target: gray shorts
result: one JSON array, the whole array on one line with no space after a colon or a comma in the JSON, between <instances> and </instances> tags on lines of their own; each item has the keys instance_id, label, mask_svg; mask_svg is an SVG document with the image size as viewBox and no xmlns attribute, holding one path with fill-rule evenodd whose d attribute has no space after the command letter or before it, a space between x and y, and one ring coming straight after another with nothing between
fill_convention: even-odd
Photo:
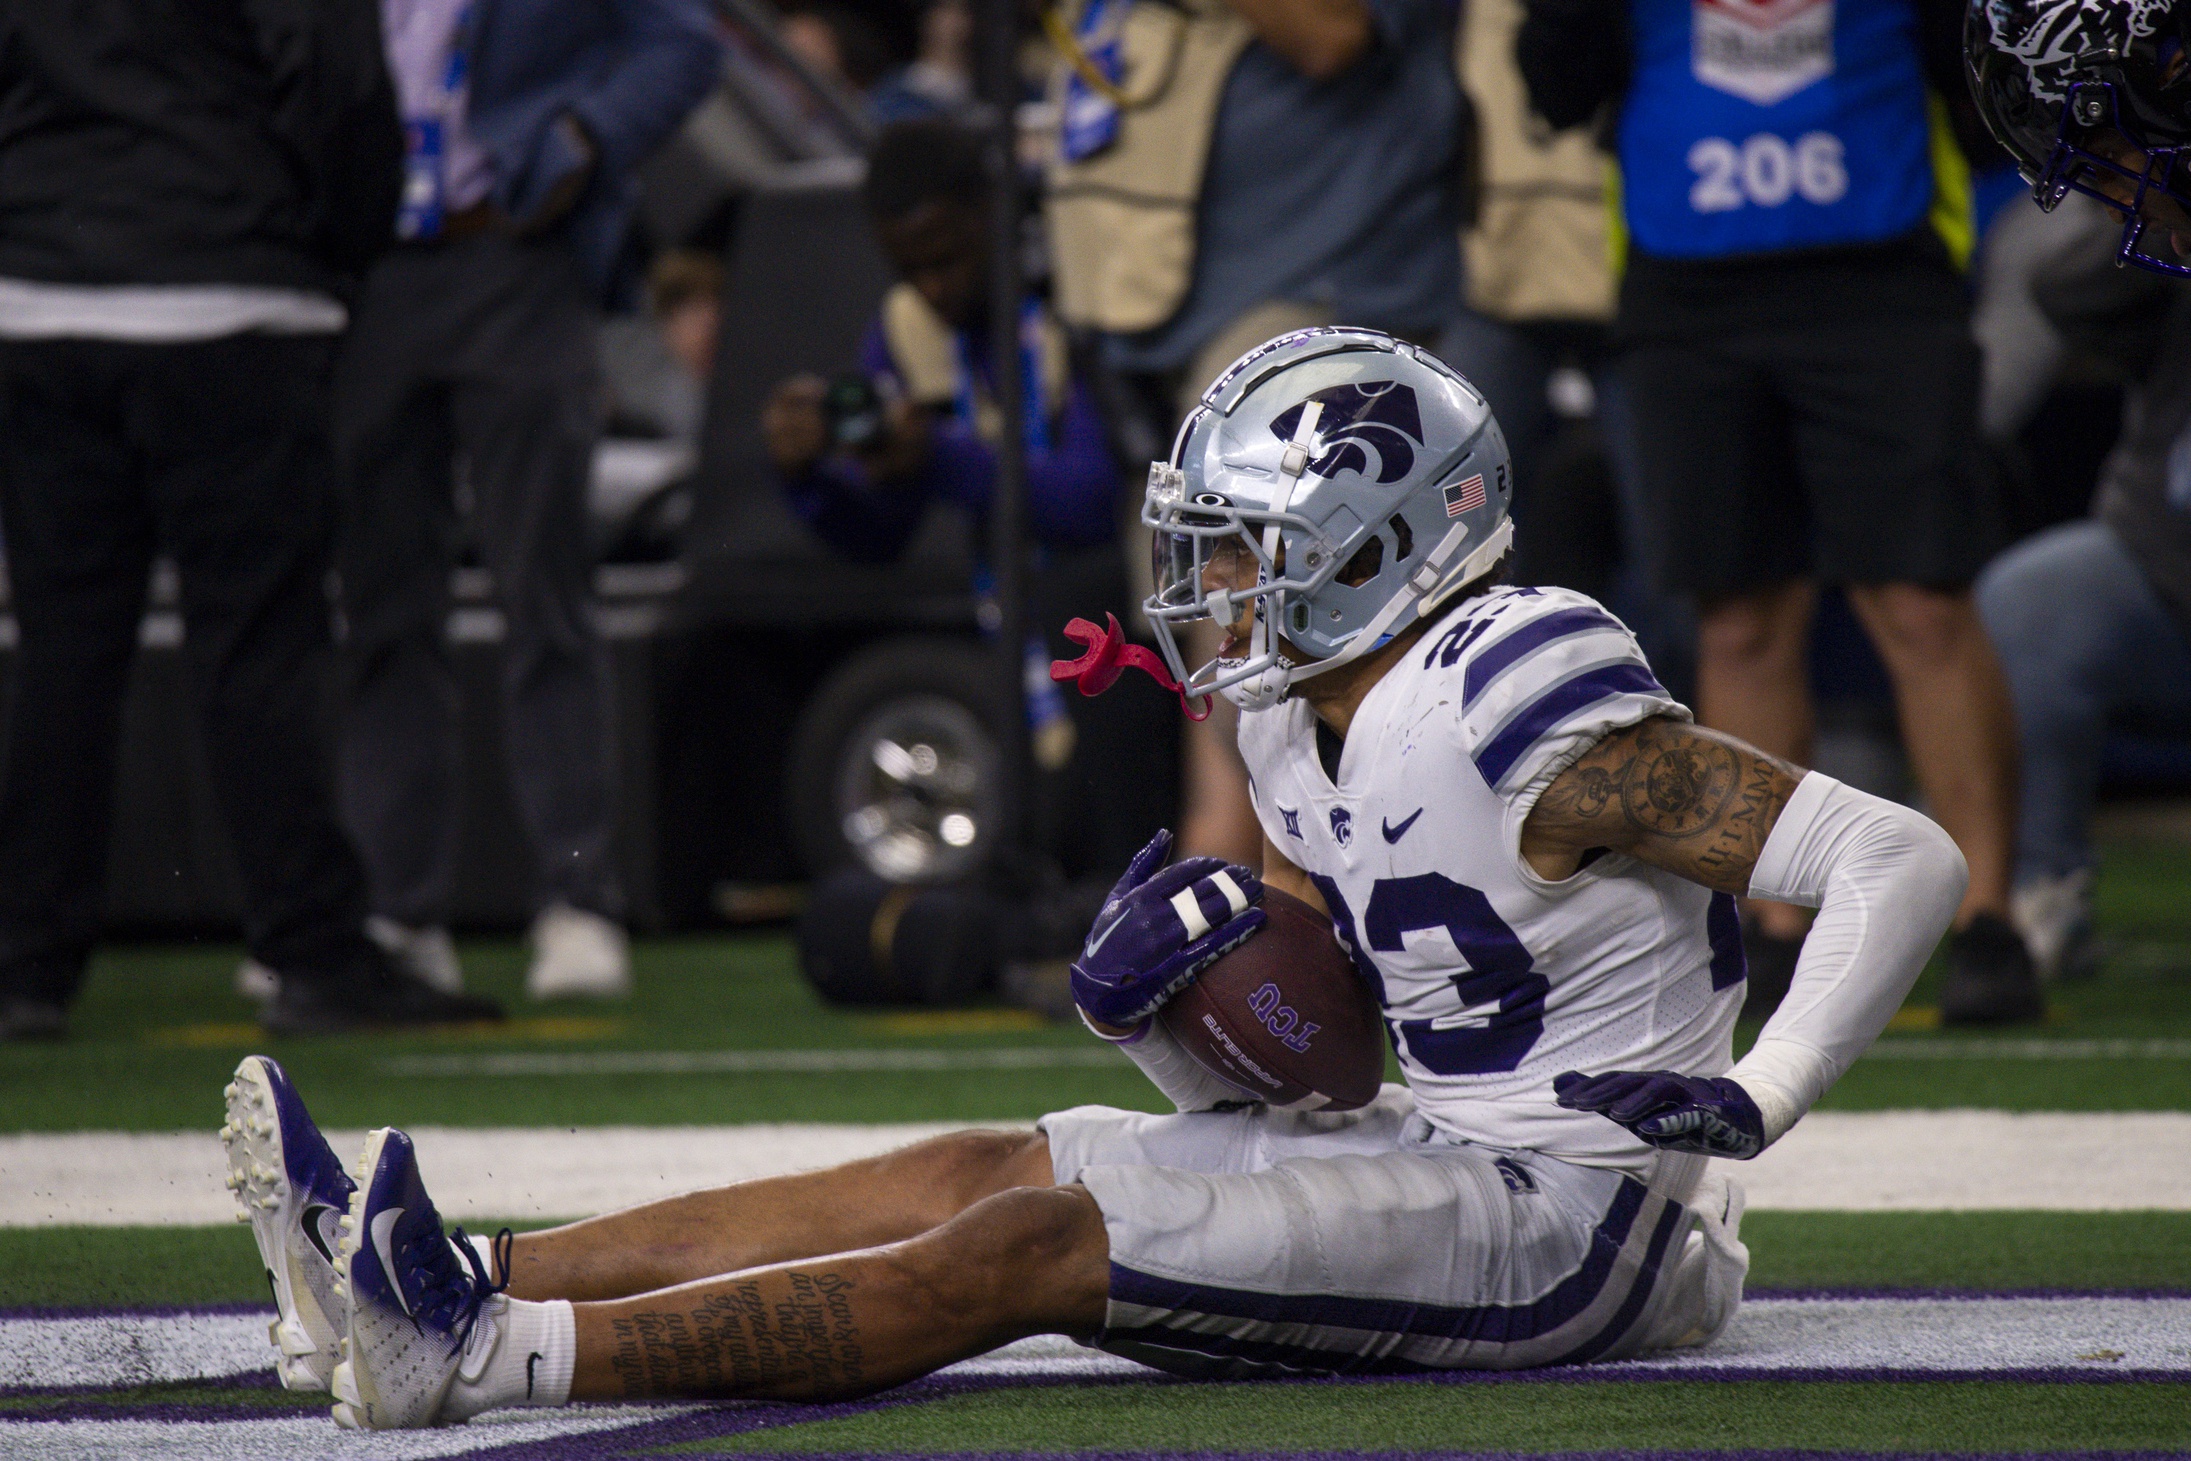
<instances>
[{"instance_id":1,"label":"gray shorts","mask_svg":"<svg viewBox=\"0 0 2191 1461\"><path fill-rule=\"evenodd\" d=\"M1057 1182L1084 1184L1102 1210L1110 1243L1110 1304L1098 1347L1171 1372L1208 1378L1312 1373L1402 1373L1454 1368L1507 1369L1628 1357L1702 1300L1672 1291L1702 1284L1702 1262L1685 1262L1697 1218L1683 1205L1704 1171L1704 1158L1664 1154L1647 1180L1546 1157L1464 1144L1431 1128L1403 1086L1388 1086L1371 1106L1349 1113L1295 1113L1255 1106L1240 1111L1150 1115L1088 1105L1043 1118Z\"/></svg>"}]
</instances>

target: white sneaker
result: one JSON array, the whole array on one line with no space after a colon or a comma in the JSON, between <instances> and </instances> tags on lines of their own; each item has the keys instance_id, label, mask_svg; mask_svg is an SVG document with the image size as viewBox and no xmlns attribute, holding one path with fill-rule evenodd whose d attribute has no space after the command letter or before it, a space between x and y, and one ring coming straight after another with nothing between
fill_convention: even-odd
<instances>
[{"instance_id":1,"label":"white sneaker","mask_svg":"<svg viewBox=\"0 0 2191 1461\"><path fill-rule=\"evenodd\" d=\"M270 1001L278 995L280 987L279 977L272 969L256 960L248 957L239 964L234 977L235 992L245 999L260 1003Z\"/></svg>"},{"instance_id":2,"label":"white sneaker","mask_svg":"<svg viewBox=\"0 0 2191 1461\"><path fill-rule=\"evenodd\" d=\"M599 915L559 903L544 910L533 923L530 938L535 954L525 982L528 996L539 1000L574 997L611 999L627 997L632 987L627 934L619 925Z\"/></svg>"},{"instance_id":3,"label":"white sneaker","mask_svg":"<svg viewBox=\"0 0 2191 1461\"><path fill-rule=\"evenodd\" d=\"M401 970L412 975L436 991L445 994L460 994L464 988L462 968L452 940L446 928L439 926L412 927L379 915L370 915L365 922L365 933L394 960Z\"/></svg>"},{"instance_id":4,"label":"white sneaker","mask_svg":"<svg viewBox=\"0 0 2191 1461\"><path fill-rule=\"evenodd\" d=\"M482 1259L460 1230L448 1236L419 1175L413 1145L402 1131L382 1128L369 1134L348 1212L341 1222L338 1265L350 1311L344 1357L331 1373L335 1423L349 1429L403 1429L430 1426L460 1417L445 1415L445 1401L469 1358L493 1352L495 1325L485 1306L503 1285L492 1283Z\"/></svg>"},{"instance_id":5,"label":"white sneaker","mask_svg":"<svg viewBox=\"0 0 2191 1461\"><path fill-rule=\"evenodd\" d=\"M355 1186L320 1133L277 1061L256 1054L242 1060L226 1090L226 1120L219 1133L227 1155L227 1185L238 1197L240 1219L249 1221L279 1313L268 1332L277 1352L276 1370L282 1384L290 1390L327 1391L348 1323L335 1263L340 1221L351 1203Z\"/></svg>"},{"instance_id":6,"label":"white sneaker","mask_svg":"<svg viewBox=\"0 0 2191 1461\"><path fill-rule=\"evenodd\" d=\"M2097 971L2098 955L2091 917L2091 871L2083 869L2056 877L2043 877L2020 883L2011 894L2010 916L2042 980L2074 978Z\"/></svg>"}]
</instances>

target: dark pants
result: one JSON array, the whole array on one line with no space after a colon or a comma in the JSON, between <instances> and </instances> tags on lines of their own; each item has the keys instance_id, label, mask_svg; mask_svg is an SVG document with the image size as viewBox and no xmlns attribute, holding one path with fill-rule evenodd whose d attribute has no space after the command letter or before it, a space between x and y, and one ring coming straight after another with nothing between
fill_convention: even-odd
<instances>
[{"instance_id":1,"label":"dark pants","mask_svg":"<svg viewBox=\"0 0 2191 1461\"><path fill-rule=\"evenodd\" d=\"M481 236L439 247L398 250L376 265L356 310L337 376L336 443L346 509L340 551L351 687L339 768L343 813L369 865L375 910L411 926L446 922L451 899L461 802L456 690L445 635L459 528L456 464L461 457L476 538L500 608L502 717L515 801L537 856L539 903L562 901L616 918L623 908L611 851L613 808L605 659L592 625L586 495L599 420L595 312L576 266L561 246Z\"/></svg>"},{"instance_id":2,"label":"dark pants","mask_svg":"<svg viewBox=\"0 0 2191 1461\"><path fill-rule=\"evenodd\" d=\"M141 345L100 341L0 342L0 515L20 636L0 806L0 997L67 1003L79 986L96 936L103 892L122 702L155 552L168 552L179 566L186 646L212 779L242 874L251 955L290 978L354 968L365 907L364 875L334 816L320 713L330 610L325 589L333 505L325 431L331 340L245 335L198 343Z\"/></svg>"}]
</instances>

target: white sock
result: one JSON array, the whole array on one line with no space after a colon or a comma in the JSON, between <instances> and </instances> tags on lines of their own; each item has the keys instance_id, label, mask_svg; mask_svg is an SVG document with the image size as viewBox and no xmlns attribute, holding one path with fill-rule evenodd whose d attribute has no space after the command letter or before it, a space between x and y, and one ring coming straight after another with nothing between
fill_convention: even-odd
<instances>
[{"instance_id":1,"label":"white sock","mask_svg":"<svg viewBox=\"0 0 2191 1461\"><path fill-rule=\"evenodd\" d=\"M490 1280L504 1279L508 1276L496 1273L496 1268L493 1237L488 1235L465 1233L465 1239L478 1255Z\"/></svg>"},{"instance_id":2,"label":"white sock","mask_svg":"<svg viewBox=\"0 0 2191 1461\"><path fill-rule=\"evenodd\" d=\"M444 1420L461 1420L491 1409L514 1407L555 1407L567 1404L576 1359L575 1318L570 1301L524 1301L497 1295L484 1304L460 1362L458 1374L441 1408Z\"/></svg>"}]
</instances>

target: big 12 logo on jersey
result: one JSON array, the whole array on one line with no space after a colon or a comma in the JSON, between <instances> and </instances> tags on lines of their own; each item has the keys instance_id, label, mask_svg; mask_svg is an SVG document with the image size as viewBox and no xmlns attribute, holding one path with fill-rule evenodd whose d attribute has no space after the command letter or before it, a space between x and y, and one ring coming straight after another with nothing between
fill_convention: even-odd
<instances>
[{"instance_id":1,"label":"big 12 logo on jersey","mask_svg":"<svg viewBox=\"0 0 2191 1461\"><path fill-rule=\"evenodd\" d=\"M1834 0L1692 0L1692 71L1698 83L1768 107L1832 74L1834 67Z\"/></svg>"}]
</instances>

